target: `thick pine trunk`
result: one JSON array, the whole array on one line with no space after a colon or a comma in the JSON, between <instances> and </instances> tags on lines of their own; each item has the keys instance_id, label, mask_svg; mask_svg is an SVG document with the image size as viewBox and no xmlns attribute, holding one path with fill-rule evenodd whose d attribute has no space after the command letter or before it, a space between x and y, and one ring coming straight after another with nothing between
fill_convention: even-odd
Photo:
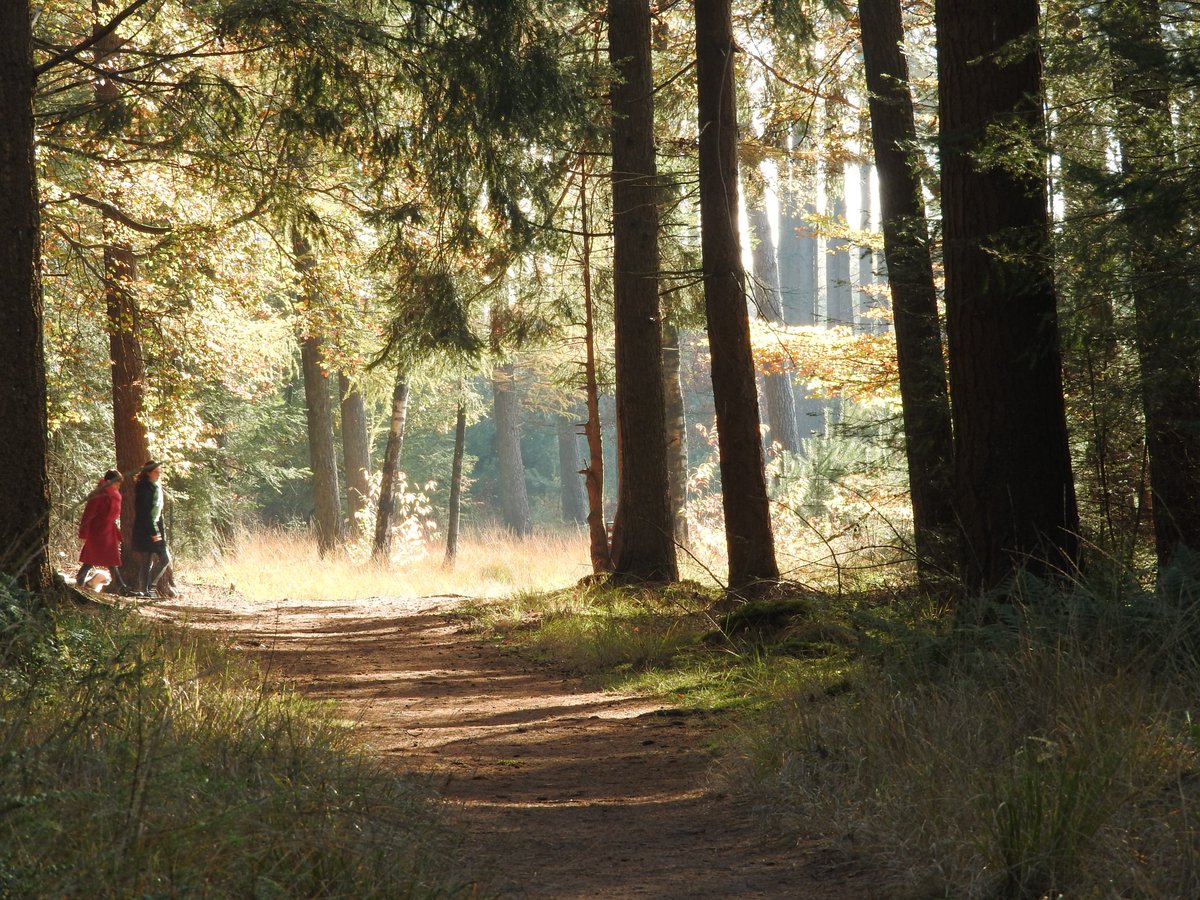
<instances>
[{"instance_id":1,"label":"thick pine trunk","mask_svg":"<svg viewBox=\"0 0 1200 900\"><path fill-rule=\"evenodd\" d=\"M689 546L687 507L688 453L685 407L681 381L680 344L678 328L668 322L663 323L663 351L664 391L668 463L669 495L675 540L678 546L685 548Z\"/></svg>"},{"instance_id":2,"label":"thick pine trunk","mask_svg":"<svg viewBox=\"0 0 1200 900\"><path fill-rule=\"evenodd\" d=\"M444 564L445 568L452 568L456 558L460 527L460 520L463 464L465 447L466 409L464 402L460 402L457 409L450 489L447 528L447 543Z\"/></svg>"},{"instance_id":3,"label":"thick pine trunk","mask_svg":"<svg viewBox=\"0 0 1200 900\"><path fill-rule=\"evenodd\" d=\"M144 398L146 378L143 350L140 337L139 307L131 287L137 280L137 259L129 246L117 243L107 236L115 227L110 224L106 229L106 242L103 255L104 285L109 336L114 437L117 469L126 476L122 484L121 530L123 547L122 570L126 583L138 587L144 567L140 555L132 550L135 483L133 476L150 457L147 432L144 423Z\"/></svg>"},{"instance_id":4,"label":"thick pine trunk","mask_svg":"<svg viewBox=\"0 0 1200 900\"><path fill-rule=\"evenodd\" d=\"M610 0L608 12L609 56L617 75L611 85L612 125L613 266L618 494L612 545L613 574L622 580L671 581L678 578L668 481L660 309L658 291L658 191L654 141L653 89L650 54L650 6L643 0Z\"/></svg>"},{"instance_id":5,"label":"thick pine trunk","mask_svg":"<svg viewBox=\"0 0 1200 900\"><path fill-rule=\"evenodd\" d=\"M860 0L859 9L875 159L879 177L882 228L892 301L904 429L919 576L926 581L953 565L953 449L950 411L929 239L920 179L909 153L914 152L916 132L906 59L902 49L903 31L899 0Z\"/></svg>"},{"instance_id":6,"label":"thick pine trunk","mask_svg":"<svg viewBox=\"0 0 1200 900\"><path fill-rule=\"evenodd\" d=\"M998 586L1019 567L1043 575L1075 567L1078 556L1078 522L1065 419L1055 291L1051 266L1044 162L1023 171L978 162L998 133L1024 133L1036 147L1044 134L1037 0L1011 0L998 6L989 0L938 0L936 5L945 289L955 452L956 513L964 534L964 584L974 591Z\"/></svg>"},{"instance_id":7,"label":"thick pine trunk","mask_svg":"<svg viewBox=\"0 0 1200 900\"><path fill-rule=\"evenodd\" d=\"M310 464L313 478L314 522L319 554L324 555L341 543L342 533L340 498L334 442L331 393L323 360L320 335L302 333L299 338L306 403L306 417ZM316 288L313 277L316 264L309 241L294 230L292 236L294 263L300 279L302 292L309 305L313 304Z\"/></svg>"},{"instance_id":8,"label":"thick pine trunk","mask_svg":"<svg viewBox=\"0 0 1200 900\"><path fill-rule=\"evenodd\" d=\"M0 572L15 576L22 585L35 591L49 588L52 577L48 554L50 494L47 461L47 423L45 365L43 351L43 305L40 271L39 207L34 154L33 79L29 5L25 2L0 3L0 122L5 123L0 130L0 418L5 436L0 442L0 468L6 476L5 502L0 507Z\"/></svg>"},{"instance_id":9,"label":"thick pine trunk","mask_svg":"<svg viewBox=\"0 0 1200 900\"><path fill-rule=\"evenodd\" d=\"M301 338L301 359L305 389L307 426L310 464L313 476L314 510L315 531L319 552L323 555L331 551L340 543L342 536L341 510L333 432L333 423L331 393L322 358L322 340L315 336Z\"/></svg>"},{"instance_id":10,"label":"thick pine trunk","mask_svg":"<svg viewBox=\"0 0 1200 900\"><path fill-rule=\"evenodd\" d=\"M493 405L498 457L498 473L502 522L511 533L521 538L532 534L532 516L525 479L525 473L520 441L519 416L519 404L516 390L515 367L512 362L496 365L493 371Z\"/></svg>"},{"instance_id":11,"label":"thick pine trunk","mask_svg":"<svg viewBox=\"0 0 1200 900\"><path fill-rule=\"evenodd\" d=\"M397 370L392 397L388 434L380 476L380 485L372 553L372 560L387 560L391 552L391 537L395 506L396 485L406 428L407 409L409 394L409 387L406 372Z\"/></svg>"},{"instance_id":12,"label":"thick pine trunk","mask_svg":"<svg viewBox=\"0 0 1200 900\"><path fill-rule=\"evenodd\" d=\"M747 214L751 237L754 243L752 257L754 268L753 297L758 316L769 323L784 324L777 256L766 207L765 186L761 173L751 172L744 178L747 189ZM800 449L794 388L789 368L785 363L784 371L768 373L764 377L764 393L770 442L790 453L798 453Z\"/></svg>"},{"instance_id":13,"label":"thick pine trunk","mask_svg":"<svg viewBox=\"0 0 1200 900\"><path fill-rule=\"evenodd\" d=\"M583 480L580 476L581 462L578 443L576 417L558 416L556 423L559 457L561 513L564 522L570 524L580 524L586 521L586 499Z\"/></svg>"},{"instance_id":14,"label":"thick pine trunk","mask_svg":"<svg viewBox=\"0 0 1200 900\"><path fill-rule=\"evenodd\" d=\"M759 411L750 341L745 286L737 228L737 131L732 24L729 0L698 0L695 6L699 140L699 182L703 278L717 424L723 506L729 561L729 590L739 592L779 578L774 548L759 426Z\"/></svg>"},{"instance_id":15,"label":"thick pine trunk","mask_svg":"<svg viewBox=\"0 0 1200 900\"><path fill-rule=\"evenodd\" d=\"M363 396L357 385L352 382L345 373L339 373L339 387L342 435L342 449L343 469L346 481L349 533L356 539L362 534L363 525L361 517L369 501L371 468L367 421Z\"/></svg>"}]
</instances>

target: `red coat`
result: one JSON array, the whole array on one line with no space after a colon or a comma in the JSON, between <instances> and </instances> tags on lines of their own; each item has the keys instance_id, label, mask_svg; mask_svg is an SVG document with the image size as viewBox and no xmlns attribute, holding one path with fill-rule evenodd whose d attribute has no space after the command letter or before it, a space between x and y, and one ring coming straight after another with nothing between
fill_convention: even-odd
<instances>
[{"instance_id":1,"label":"red coat","mask_svg":"<svg viewBox=\"0 0 1200 900\"><path fill-rule=\"evenodd\" d=\"M120 515L122 502L119 486L113 485L94 495L86 504L77 534L84 542L79 561L84 564L112 567L121 565L120 548L121 535L116 523Z\"/></svg>"}]
</instances>

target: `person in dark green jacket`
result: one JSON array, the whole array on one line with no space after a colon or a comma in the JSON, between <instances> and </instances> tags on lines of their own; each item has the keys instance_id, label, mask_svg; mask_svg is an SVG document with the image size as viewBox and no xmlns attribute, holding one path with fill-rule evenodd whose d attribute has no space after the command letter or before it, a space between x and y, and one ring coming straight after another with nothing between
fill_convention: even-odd
<instances>
[{"instance_id":1,"label":"person in dark green jacket","mask_svg":"<svg viewBox=\"0 0 1200 900\"><path fill-rule=\"evenodd\" d=\"M152 596L157 584L171 562L163 518L163 493L159 481L161 474L160 463L150 459L139 471L135 488L134 517L132 531L133 549L145 554L143 589L148 596Z\"/></svg>"}]
</instances>

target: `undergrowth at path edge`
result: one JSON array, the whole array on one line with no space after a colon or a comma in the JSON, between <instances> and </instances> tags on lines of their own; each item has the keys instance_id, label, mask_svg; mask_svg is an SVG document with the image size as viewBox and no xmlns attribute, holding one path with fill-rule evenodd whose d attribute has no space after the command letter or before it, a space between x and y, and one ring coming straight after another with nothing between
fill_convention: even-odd
<instances>
[{"instance_id":1,"label":"undergrowth at path edge","mask_svg":"<svg viewBox=\"0 0 1200 900\"><path fill-rule=\"evenodd\" d=\"M1021 577L1002 601L971 625L910 590L882 589L830 597L809 591L733 608L693 584L655 591L583 586L477 605L469 612L477 626L501 643L613 687L658 695L675 706L726 710L728 724L715 775L724 788L752 799L765 829L824 844L828 860L868 875L881 896L1036 900L1040 898L1197 897L1200 891L1200 563L1195 578L1164 578L1156 591L1128 582L1120 592L1098 593L1084 585L1044 584Z\"/></svg>"},{"instance_id":2,"label":"undergrowth at path edge","mask_svg":"<svg viewBox=\"0 0 1200 900\"><path fill-rule=\"evenodd\" d=\"M375 764L329 707L319 707L288 692L269 689L255 669L213 643L113 611L47 610L9 585L0 587L0 897L108 897L196 896L295 897L441 897L456 893L448 868L450 842L423 787Z\"/></svg>"}]
</instances>

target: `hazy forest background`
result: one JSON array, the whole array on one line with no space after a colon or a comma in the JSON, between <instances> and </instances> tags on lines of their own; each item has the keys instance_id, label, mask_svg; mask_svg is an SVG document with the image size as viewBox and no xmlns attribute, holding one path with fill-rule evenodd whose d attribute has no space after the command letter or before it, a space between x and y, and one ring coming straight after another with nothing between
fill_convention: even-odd
<instances>
[{"instance_id":1,"label":"hazy forest background","mask_svg":"<svg viewBox=\"0 0 1200 900\"><path fill-rule=\"evenodd\" d=\"M731 781L792 828L846 836L900 895L1192 897L1200 893L1194 706L1200 633L1200 273L1197 269L1200 13L1192 2L1120 0L1091 5L1025 0L665 2L310 0L54 0L7 4L0 22L0 466L8 475L0 526L4 696L31 722L36 671L68 672L104 642L71 651L51 602L54 569L73 571L81 502L104 470L161 460L177 591L205 581L266 598L426 592L512 598L479 618L592 674L696 692L751 718ZM0 882L40 877L37 863L15 851L0 862ZM17 799L48 789L25 770L3 789ZM5 747L33 747L38 728L7 734Z\"/></svg>"}]
</instances>

